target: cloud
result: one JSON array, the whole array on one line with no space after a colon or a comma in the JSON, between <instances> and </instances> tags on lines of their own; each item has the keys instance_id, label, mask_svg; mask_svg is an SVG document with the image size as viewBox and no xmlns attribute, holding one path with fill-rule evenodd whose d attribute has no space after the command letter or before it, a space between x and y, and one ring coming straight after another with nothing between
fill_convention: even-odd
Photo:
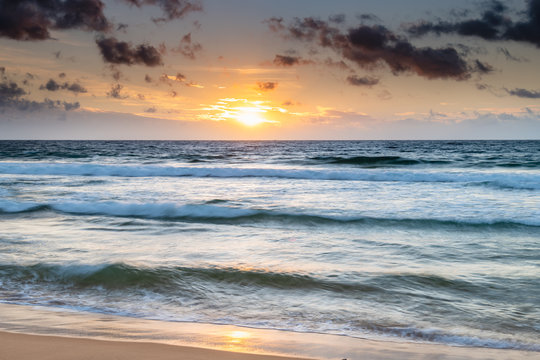
<instances>
[{"instance_id":1,"label":"cloud","mask_svg":"<svg viewBox=\"0 0 540 360\"><path fill-rule=\"evenodd\" d=\"M116 28L116 31L121 31L125 33L126 29L128 28L128 24L123 23L119 23Z\"/></svg>"},{"instance_id":2,"label":"cloud","mask_svg":"<svg viewBox=\"0 0 540 360\"><path fill-rule=\"evenodd\" d=\"M125 99L129 97L126 95L122 95L121 92L122 88L123 90L123 86L120 84L114 84L116 85L112 85L111 89L108 93L107 91L107 96L110 97L117 99Z\"/></svg>"},{"instance_id":3,"label":"cloud","mask_svg":"<svg viewBox=\"0 0 540 360\"><path fill-rule=\"evenodd\" d=\"M509 89L505 89L506 92L511 95L523 98L536 99L540 99L540 91L529 90L521 88L517 88L512 90Z\"/></svg>"},{"instance_id":4,"label":"cloud","mask_svg":"<svg viewBox=\"0 0 540 360\"><path fill-rule=\"evenodd\" d=\"M480 38L491 41L509 40L533 44L540 48L540 0L528 0L526 10L520 13L521 18L517 21L513 21L510 16L508 7L502 2L497 0L493 0L485 3L484 8L480 17L454 22L440 20L436 22L424 21L418 22L407 27L407 31L414 36L421 36L431 33L438 35L445 34L457 34L463 36L471 36Z\"/></svg>"},{"instance_id":5,"label":"cloud","mask_svg":"<svg viewBox=\"0 0 540 360\"><path fill-rule=\"evenodd\" d=\"M0 0L0 36L22 41L35 40L44 40L50 38L50 30L54 29L58 30L77 29L88 31L107 31L111 25L103 13L104 5L101 0L66 0L62 1L58 0L20 0L16 1L6 0Z\"/></svg>"},{"instance_id":6,"label":"cloud","mask_svg":"<svg viewBox=\"0 0 540 360\"><path fill-rule=\"evenodd\" d=\"M463 80L469 78L472 72L479 71L475 66L469 65L456 49L452 47L437 48L429 47L417 47L411 44L407 38L398 35L381 25L360 25L344 31L322 20L309 17L304 19L296 18L286 27L281 18L268 19L267 23L271 30L278 32L287 38L302 41L332 50L346 60L351 61L361 68L371 70L383 64L389 67L394 75L406 73L412 73L430 79L446 79ZM274 60L274 63L289 66L297 64L299 58L278 55Z\"/></svg>"},{"instance_id":7,"label":"cloud","mask_svg":"<svg viewBox=\"0 0 540 360\"><path fill-rule=\"evenodd\" d=\"M144 112L149 113L156 113L157 111L158 110L154 107L150 107L152 108L148 108L144 110Z\"/></svg>"},{"instance_id":8,"label":"cloud","mask_svg":"<svg viewBox=\"0 0 540 360\"><path fill-rule=\"evenodd\" d=\"M202 45L196 42L192 42L191 33L187 33L189 34L184 35L181 40L179 44L176 48L171 49L172 52L181 54L187 58L194 60L196 57L196 53L202 51Z\"/></svg>"},{"instance_id":9,"label":"cloud","mask_svg":"<svg viewBox=\"0 0 540 360\"><path fill-rule=\"evenodd\" d=\"M302 65L311 64L314 62L312 61L303 59L300 57L291 56L287 55L276 55L273 61L274 64L278 66L284 66L284 67L296 65Z\"/></svg>"},{"instance_id":10,"label":"cloud","mask_svg":"<svg viewBox=\"0 0 540 360\"><path fill-rule=\"evenodd\" d=\"M45 109L56 109L63 108L67 111L76 109L80 107L79 102L70 103L63 101L55 100L51 100L47 98L42 101L33 101L22 98L22 96L27 95L27 92L14 82L5 80L0 85L0 108L3 112L6 109L13 109L23 111L37 111Z\"/></svg>"},{"instance_id":11,"label":"cloud","mask_svg":"<svg viewBox=\"0 0 540 360\"><path fill-rule=\"evenodd\" d=\"M482 74L486 74L490 73L494 71L494 68L490 65L486 63L484 63L478 60L475 60L474 63L474 67L476 71Z\"/></svg>"},{"instance_id":12,"label":"cloud","mask_svg":"<svg viewBox=\"0 0 540 360\"><path fill-rule=\"evenodd\" d=\"M185 74L184 76L183 74L178 72L175 77L175 80L181 82L187 81L186 80Z\"/></svg>"},{"instance_id":13,"label":"cloud","mask_svg":"<svg viewBox=\"0 0 540 360\"><path fill-rule=\"evenodd\" d=\"M159 6L162 10L165 16L166 17L153 20L157 22L160 21L164 21L183 18L183 17L192 12L202 11L203 7L199 1L187 0L123 0L123 1L135 6L140 7L144 5L154 5Z\"/></svg>"},{"instance_id":14,"label":"cloud","mask_svg":"<svg viewBox=\"0 0 540 360\"><path fill-rule=\"evenodd\" d=\"M154 82L153 81L153 79L147 74L146 73L144 80L145 78L145 82L150 83Z\"/></svg>"},{"instance_id":15,"label":"cloud","mask_svg":"<svg viewBox=\"0 0 540 360\"><path fill-rule=\"evenodd\" d=\"M46 84L40 86L40 90L56 91L61 90L67 90L72 92L76 94L81 93L86 93L87 89L77 83L73 83L71 84L67 82L62 83L64 84L57 83L54 79L50 79Z\"/></svg>"},{"instance_id":16,"label":"cloud","mask_svg":"<svg viewBox=\"0 0 540 360\"><path fill-rule=\"evenodd\" d=\"M96 41L104 61L111 64L136 65L145 65L151 67L162 65L163 63L161 55L155 47L145 44L141 44L134 47L131 43L120 41L113 37L106 38L104 37L98 37Z\"/></svg>"},{"instance_id":17,"label":"cloud","mask_svg":"<svg viewBox=\"0 0 540 360\"><path fill-rule=\"evenodd\" d=\"M257 86L259 90L264 91L271 91L275 89L277 87L278 83L276 82L257 82Z\"/></svg>"},{"instance_id":18,"label":"cloud","mask_svg":"<svg viewBox=\"0 0 540 360\"><path fill-rule=\"evenodd\" d=\"M64 109L67 111L78 109L80 106L79 102L71 103L63 102Z\"/></svg>"},{"instance_id":19,"label":"cloud","mask_svg":"<svg viewBox=\"0 0 540 360\"><path fill-rule=\"evenodd\" d=\"M347 77L347 82L352 85L357 86L366 86L370 87L379 83L379 79L371 77L359 77L355 75L354 75Z\"/></svg>"},{"instance_id":20,"label":"cloud","mask_svg":"<svg viewBox=\"0 0 540 360\"><path fill-rule=\"evenodd\" d=\"M3 99L7 100L20 97L27 94L25 90L20 87L14 82L9 82L5 81L1 83L0 84L0 102Z\"/></svg>"},{"instance_id":21,"label":"cloud","mask_svg":"<svg viewBox=\"0 0 540 360\"><path fill-rule=\"evenodd\" d=\"M287 107L291 106L302 105L298 102L296 102L291 100L287 100L283 102L282 105L283 106Z\"/></svg>"},{"instance_id":22,"label":"cloud","mask_svg":"<svg viewBox=\"0 0 540 360\"><path fill-rule=\"evenodd\" d=\"M277 65L286 66L291 66L299 63L300 59L299 57L296 57L284 55L276 55L273 62Z\"/></svg>"},{"instance_id":23,"label":"cloud","mask_svg":"<svg viewBox=\"0 0 540 360\"><path fill-rule=\"evenodd\" d=\"M346 15L344 14L336 14L328 17L329 22L334 22L332 23L340 24L344 23L346 19Z\"/></svg>"},{"instance_id":24,"label":"cloud","mask_svg":"<svg viewBox=\"0 0 540 360\"><path fill-rule=\"evenodd\" d=\"M523 58L519 58L511 54L508 50L508 49L502 47L498 47L497 50L497 52L502 54L509 61L522 62L527 60Z\"/></svg>"}]
</instances>

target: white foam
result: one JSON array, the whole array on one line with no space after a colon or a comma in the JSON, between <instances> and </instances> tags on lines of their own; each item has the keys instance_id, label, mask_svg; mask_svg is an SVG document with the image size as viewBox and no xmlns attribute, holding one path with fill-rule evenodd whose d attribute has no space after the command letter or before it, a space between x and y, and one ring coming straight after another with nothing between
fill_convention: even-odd
<instances>
[{"instance_id":1,"label":"white foam","mask_svg":"<svg viewBox=\"0 0 540 360\"><path fill-rule=\"evenodd\" d=\"M445 182L468 183L485 183L506 188L527 189L540 189L540 172L535 170L525 171L495 171L461 170L389 169L351 169L335 170L327 168L308 168L304 169L286 168L255 168L233 167L198 167L147 165L119 165L72 163L9 162L0 162L0 174L41 175L107 176L118 177L202 177L230 178L241 177L267 177L291 179L365 181L404 182Z\"/></svg>"},{"instance_id":2,"label":"white foam","mask_svg":"<svg viewBox=\"0 0 540 360\"><path fill-rule=\"evenodd\" d=\"M303 213L271 210L267 209L254 209L205 204L185 204L181 205L173 203L138 203L107 201L97 202L74 201L70 202L63 201L46 203L24 202L17 202L5 200L0 200L0 212L7 213L15 213L29 211L41 208L72 214L116 216L151 218L180 218L206 220L231 219L248 216L259 215L277 219L282 216L286 218L305 217L316 219L343 222L368 221L397 221L410 222L435 221L475 225L490 225L504 223L532 226L540 226L538 219L516 219L501 217L489 217L470 219L459 217L448 217L434 216L430 218L401 218L391 214L386 214L386 217L370 217L362 215L350 216L342 216L322 214L315 212L307 212Z\"/></svg>"},{"instance_id":3,"label":"white foam","mask_svg":"<svg viewBox=\"0 0 540 360\"><path fill-rule=\"evenodd\" d=\"M82 202L61 202L63 203L51 204L52 208L59 211L76 214L101 214L117 216L135 216L155 218L193 217L196 218L231 218L256 214L255 210L201 204L197 205L188 204L179 206L172 203L133 203L111 202L98 202L94 203Z\"/></svg>"}]
</instances>

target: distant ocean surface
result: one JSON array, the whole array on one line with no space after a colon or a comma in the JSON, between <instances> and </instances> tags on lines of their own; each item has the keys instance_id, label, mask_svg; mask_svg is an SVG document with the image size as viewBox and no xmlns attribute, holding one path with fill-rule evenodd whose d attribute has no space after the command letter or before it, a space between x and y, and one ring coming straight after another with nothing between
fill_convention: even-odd
<instances>
[{"instance_id":1,"label":"distant ocean surface","mask_svg":"<svg viewBox=\"0 0 540 360\"><path fill-rule=\"evenodd\" d=\"M540 141L393 141L185 142L153 141L0 141L0 303L44 306L157 320L223 324L371 338L380 337L447 344L540 351Z\"/></svg>"}]
</instances>

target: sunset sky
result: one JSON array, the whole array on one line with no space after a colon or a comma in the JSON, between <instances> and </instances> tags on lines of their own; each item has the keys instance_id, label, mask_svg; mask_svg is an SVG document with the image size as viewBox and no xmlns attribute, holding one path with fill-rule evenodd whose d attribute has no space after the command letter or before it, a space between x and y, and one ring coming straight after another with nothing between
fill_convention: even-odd
<instances>
[{"instance_id":1,"label":"sunset sky","mask_svg":"<svg viewBox=\"0 0 540 360\"><path fill-rule=\"evenodd\" d=\"M540 138L540 0L481 1L311 0L19 0L0 0L0 139L434 139L500 139Z\"/></svg>"}]
</instances>

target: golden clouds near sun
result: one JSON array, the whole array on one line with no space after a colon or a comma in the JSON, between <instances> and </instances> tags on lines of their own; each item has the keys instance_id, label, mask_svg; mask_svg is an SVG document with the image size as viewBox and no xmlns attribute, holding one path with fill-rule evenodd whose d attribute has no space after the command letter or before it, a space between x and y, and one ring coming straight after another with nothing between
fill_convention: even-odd
<instances>
[{"instance_id":1,"label":"golden clouds near sun","mask_svg":"<svg viewBox=\"0 0 540 360\"><path fill-rule=\"evenodd\" d=\"M217 121L232 120L249 127L254 127L266 123L279 123L280 116L287 113L287 110L282 108L271 105L269 101L256 101L238 98L226 98L218 100L215 104L206 106L203 110L208 112L203 118Z\"/></svg>"}]
</instances>

